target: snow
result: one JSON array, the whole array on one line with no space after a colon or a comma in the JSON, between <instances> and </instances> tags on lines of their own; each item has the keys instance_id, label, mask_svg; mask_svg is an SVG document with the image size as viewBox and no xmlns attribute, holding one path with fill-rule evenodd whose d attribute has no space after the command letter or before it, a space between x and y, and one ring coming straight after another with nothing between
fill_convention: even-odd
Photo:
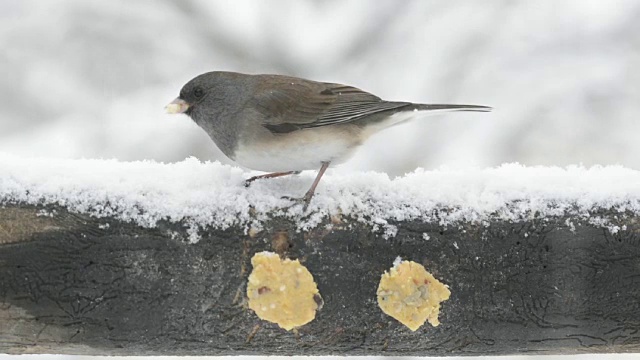
<instances>
[{"instance_id":1,"label":"snow","mask_svg":"<svg viewBox=\"0 0 640 360\"><path fill-rule=\"evenodd\" d=\"M397 268L403 261L401 257L399 256L397 256L394 261L393 264L393 268Z\"/></svg>"},{"instance_id":2,"label":"snow","mask_svg":"<svg viewBox=\"0 0 640 360\"><path fill-rule=\"evenodd\" d=\"M392 178L385 174L372 172L328 173L321 182L316 195L305 212L301 204L282 198L282 196L302 196L313 181L316 172L304 172L298 176L257 181L249 188L243 187L243 180L256 173L216 162L202 162L194 158L174 163L162 163L150 161L124 162L113 160L77 160L22 157L0 153L0 203L55 204L67 207L70 211L134 222L145 227L154 227L159 220L184 223L188 227L191 241L197 241L199 230L208 227L225 229L236 225L247 230L258 227L271 216L283 216L296 221L300 232L311 229L330 216L346 216L368 224L386 236L395 236L393 222L415 220L437 222L444 227L465 221L488 226L493 219L516 222L536 216L559 216L568 215L615 232L626 228L612 224L628 214L640 212L640 172L619 166L526 167L518 164L506 164L495 168L479 169L454 169L442 168L430 171L419 169L402 177ZM611 208L617 215L617 219L608 219L594 211Z\"/></svg>"}]
</instances>

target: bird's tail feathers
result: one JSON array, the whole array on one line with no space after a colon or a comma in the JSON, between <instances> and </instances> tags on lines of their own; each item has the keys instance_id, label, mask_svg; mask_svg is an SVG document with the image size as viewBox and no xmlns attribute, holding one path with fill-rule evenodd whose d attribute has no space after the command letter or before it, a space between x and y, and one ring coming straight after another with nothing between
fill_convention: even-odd
<instances>
[{"instance_id":1,"label":"bird's tail feathers","mask_svg":"<svg viewBox=\"0 0 640 360\"><path fill-rule=\"evenodd\" d=\"M493 109L487 106L473 105L441 104L422 104L406 103L406 105L400 107L391 115L387 117L382 121L368 128L368 133L372 134L380 130L400 124L410 120L418 118L427 115L434 115L445 112L460 111L487 112L491 111Z\"/></svg>"},{"instance_id":2,"label":"bird's tail feathers","mask_svg":"<svg viewBox=\"0 0 640 360\"><path fill-rule=\"evenodd\" d=\"M412 104L407 105L403 111L430 111L428 112L435 111L439 112L460 111L487 112L493 111L491 107L478 105L470 105L448 104Z\"/></svg>"}]
</instances>

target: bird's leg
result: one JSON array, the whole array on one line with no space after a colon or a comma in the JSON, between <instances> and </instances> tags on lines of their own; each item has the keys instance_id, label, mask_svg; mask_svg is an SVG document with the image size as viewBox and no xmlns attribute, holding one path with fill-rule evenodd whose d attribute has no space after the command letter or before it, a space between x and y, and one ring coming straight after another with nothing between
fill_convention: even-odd
<instances>
[{"instance_id":1,"label":"bird's leg","mask_svg":"<svg viewBox=\"0 0 640 360\"><path fill-rule=\"evenodd\" d=\"M283 176L299 174L301 172L299 171L290 171L286 172L277 172L254 176L246 180L245 179L244 186L248 188L251 184L251 183L259 179L270 178L280 177Z\"/></svg>"},{"instance_id":2,"label":"bird's leg","mask_svg":"<svg viewBox=\"0 0 640 360\"><path fill-rule=\"evenodd\" d=\"M330 163L331 162L322 162L322 165L314 181L311 186L302 199L305 203L307 205L308 205L315 192L315 190L323 175L327 169Z\"/></svg>"}]
</instances>

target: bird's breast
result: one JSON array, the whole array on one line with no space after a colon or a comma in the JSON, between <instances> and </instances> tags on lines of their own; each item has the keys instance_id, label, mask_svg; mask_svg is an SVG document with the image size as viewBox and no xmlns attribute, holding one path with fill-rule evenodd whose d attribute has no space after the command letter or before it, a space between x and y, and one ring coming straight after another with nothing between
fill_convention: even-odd
<instances>
[{"instance_id":1,"label":"bird's breast","mask_svg":"<svg viewBox=\"0 0 640 360\"><path fill-rule=\"evenodd\" d=\"M329 127L325 128L313 128L295 131L284 134L263 133L251 139L239 141L233 155L231 158L239 164L250 169L269 172L277 172L307 170L316 170L320 168L323 162L339 163L347 160L361 141L357 130L352 128Z\"/></svg>"}]
</instances>

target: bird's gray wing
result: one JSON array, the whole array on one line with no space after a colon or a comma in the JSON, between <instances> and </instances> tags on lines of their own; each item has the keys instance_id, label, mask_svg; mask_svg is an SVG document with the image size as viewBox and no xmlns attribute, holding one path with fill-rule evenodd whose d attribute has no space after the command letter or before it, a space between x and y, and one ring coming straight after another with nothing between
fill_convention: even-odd
<instances>
[{"instance_id":1,"label":"bird's gray wing","mask_svg":"<svg viewBox=\"0 0 640 360\"><path fill-rule=\"evenodd\" d=\"M401 108L411 104L404 102L391 102L385 101L374 95L354 87L339 84L315 82L295 78L283 77L273 77L257 87L256 95L251 102L252 108L258 113L264 127L275 133L286 133L303 129L350 122L375 113Z\"/></svg>"}]
</instances>

